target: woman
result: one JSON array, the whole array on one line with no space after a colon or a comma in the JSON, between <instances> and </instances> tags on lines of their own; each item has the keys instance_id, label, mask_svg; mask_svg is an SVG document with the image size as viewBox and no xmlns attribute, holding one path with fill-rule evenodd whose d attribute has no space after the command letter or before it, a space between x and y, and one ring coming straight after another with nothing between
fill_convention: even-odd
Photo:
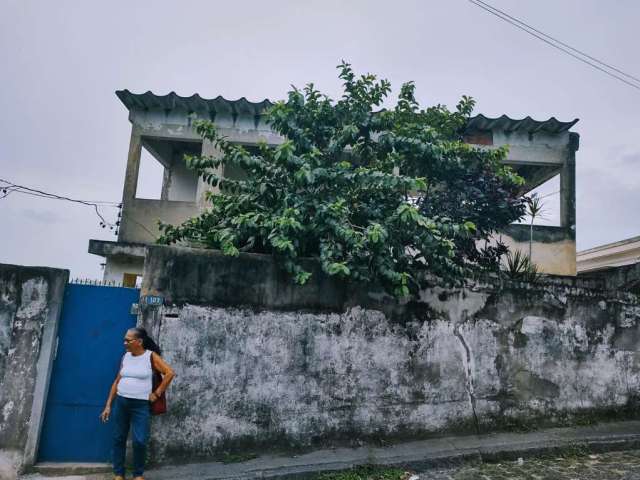
<instances>
[{"instance_id":1,"label":"woman","mask_svg":"<svg viewBox=\"0 0 640 480\"><path fill-rule=\"evenodd\" d=\"M100 416L102 422L107 422L111 414L111 406L115 399L113 417L114 421L113 460L114 480L124 480L125 468L124 468L126 441L130 426L132 430L134 480L143 480L144 465L146 456L146 450L150 429L150 403L155 401L165 391L175 375L173 371L160 355L160 349L143 328L132 328L125 333L124 344L126 351L121 363L121 368L112 386L104 409ZM152 392L152 381L153 369L162 374L162 382Z\"/></svg>"}]
</instances>

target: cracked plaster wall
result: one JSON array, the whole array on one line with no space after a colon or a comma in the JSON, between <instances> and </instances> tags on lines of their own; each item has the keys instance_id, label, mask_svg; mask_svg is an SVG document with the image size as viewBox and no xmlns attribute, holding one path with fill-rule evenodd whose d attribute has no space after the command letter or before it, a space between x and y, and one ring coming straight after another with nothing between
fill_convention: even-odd
<instances>
[{"instance_id":1,"label":"cracked plaster wall","mask_svg":"<svg viewBox=\"0 0 640 480\"><path fill-rule=\"evenodd\" d=\"M57 322L57 316L62 299L63 285L68 281L68 271L46 268L28 267L0 264L0 479L13 478L22 466L32 423L40 421L42 412L33 412L34 407L42 406L43 398L37 399L36 385L39 373L38 366L48 366L47 362L39 362L43 349L43 337L46 327L52 322ZM45 397L47 392L40 392L40 397Z\"/></svg>"},{"instance_id":2,"label":"cracked plaster wall","mask_svg":"<svg viewBox=\"0 0 640 480\"><path fill-rule=\"evenodd\" d=\"M157 418L153 427L152 452L155 461L166 462L215 457L224 451L348 444L377 440L407 439L445 431L472 433L511 428L518 425L571 423L581 415L599 416L614 412L630 412L635 406L640 384L640 301L635 295L591 289L577 280L558 279L534 285L501 283L475 284L463 290L430 289L422 292L419 303L398 306L383 296L348 292L339 300L309 296L314 287L301 293L294 308L281 304L268 288L286 293L288 286L273 276L269 288L264 286L272 272L265 268L247 271L247 263L264 261L255 257L228 259L215 254L165 247L151 247L146 260L143 293L165 295L166 306L143 310L141 320L159 339L166 359L178 373L169 393L169 414Z\"/></svg>"}]
</instances>

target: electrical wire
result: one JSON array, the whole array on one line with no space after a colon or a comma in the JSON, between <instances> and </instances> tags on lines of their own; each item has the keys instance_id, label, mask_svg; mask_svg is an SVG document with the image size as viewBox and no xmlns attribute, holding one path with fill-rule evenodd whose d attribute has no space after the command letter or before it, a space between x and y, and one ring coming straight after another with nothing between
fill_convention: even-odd
<instances>
[{"instance_id":1,"label":"electrical wire","mask_svg":"<svg viewBox=\"0 0 640 480\"><path fill-rule=\"evenodd\" d=\"M100 211L100 207L108 207L121 209L122 205L118 202L100 201L92 201L72 198L21 185L16 184L5 179L0 178L0 190L2 193L0 199L4 199L12 193L19 193L44 198L67 201L93 207L97 216L101 222L100 224L103 228L107 226L111 228L118 227L119 222L111 223L106 220Z\"/></svg>"},{"instance_id":2,"label":"electrical wire","mask_svg":"<svg viewBox=\"0 0 640 480\"><path fill-rule=\"evenodd\" d=\"M640 78L627 73L584 52L552 36L547 34L524 22L502 10L482 0L473 0L477 3L480 3L493 10L496 11L514 21L535 32L540 34L549 39L571 50L576 53L596 62L599 64L635 81L640 83Z\"/></svg>"},{"instance_id":3,"label":"electrical wire","mask_svg":"<svg viewBox=\"0 0 640 480\"><path fill-rule=\"evenodd\" d=\"M559 190L554 192L548 193L544 195L539 196L540 199L545 198L561 193L561 190Z\"/></svg>"},{"instance_id":4,"label":"electrical wire","mask_svg":"<svg viewBox=\"0 0 640 480\"><path fill-rule=\"evenodd\" d=\"M108 201L104 201L98 200L99 201L85 200L75 199L51 193L25 186L16 184L5 179L0 178L0 182L4 183L15 189L21 189L33 192L47 196L63 200L80 203L87 204L97 204L117 206L121 203L119 202Z\"/></svg>"},{"instance_id":5,"label":"electrical wire","mask_svg":"<svg viewBox=\"0 0 640 480\"><path fill-rule=\"evenodd\" d=\"M516 18L503 13L499 10L480 0L468 0L469 2L478 7L538 39L572 57L602 72L609 76L622 82L640 91L640 85L626 79L588 60L590 58L602 65L615 71L619 71L618 69L587 55L572 47L564 47L565 44L556 40L552 37L541 32L538 35L539 30L526 26L527 24L518 20L511 20L511 18ZM636 80L636 77L621 71L623 75ZM581 53L579 55L572 52L571 50Z\"/></svg>"}]
</instances>

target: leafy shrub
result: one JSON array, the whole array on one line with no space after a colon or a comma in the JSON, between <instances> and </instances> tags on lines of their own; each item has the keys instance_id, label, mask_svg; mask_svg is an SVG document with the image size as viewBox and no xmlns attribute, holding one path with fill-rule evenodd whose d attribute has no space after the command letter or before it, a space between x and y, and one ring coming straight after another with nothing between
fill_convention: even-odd
<instances>
[{"instance_id":1,"label":"leafy shrub","mask_svg":"<svg viewBox=\"0 0 640 480\"><path fill-rule=\"evenodd\" d=\"M525 210L520 190L524 181L502 162L507 152L505 148L481 149L463 143L463 135L475 101L464 96L452 112L441 104L422 110L415 99L413 83L404 83L394 108L380 109L391 90L390 82L372 75L356 76L348 63L338 66L344 89L341 99L334 101L308 84L302 91L293 87L286 101L277 102L266 114L266 121L287 140L275 147L260 144L257 153L225 139L210 121L195 121L196 132L216 146L221 155L188 157L188 165L216 190L206 194L211 207L179 226L161 224L161 243L169 244L182 241L236 255L241 251L272 254L297 283L304 284L311 275L300 262L301 257L318 257L325 273L351 281L378 283L397 297L407 297L422 287L432 275L446 282L457 283L474 269L497 269L505 247L477 248L494 232L520 218ZM225 166L238 167L247 174L243 179L224 178L220 173Z\"/></svg>"}]
</instances>

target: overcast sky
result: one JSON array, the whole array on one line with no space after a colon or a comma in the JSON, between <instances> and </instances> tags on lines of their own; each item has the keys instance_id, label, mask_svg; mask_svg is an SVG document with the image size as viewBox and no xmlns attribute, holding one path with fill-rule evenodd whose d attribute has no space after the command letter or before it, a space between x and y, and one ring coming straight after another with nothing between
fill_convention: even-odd
<instances>
[{"instance_id":1,"label":"overcast sky","mask_svg":"<svg viewBox=\"0 0 640 480\"><path fill-rule=\"evenodd\" d=\"M359 72L374 72L389 79L398 88L403 81L414 80L421 104L443 103L452 106L464 94L477 98L477 112L492 116L531 117L542 120L554 116L563 121L581 118L573 130L582 136L577 158L577 237L579 250L640 234L640 93L551 48L464 0L327 1L114 1L60 1L0 0L0 179L82 199L120 201L130 133L126 110L113 91L126 88L134 92L198 94L204 97L247 98L254 101L283 98L291 84L301 86L310 81L332 96L340 90L334 67L344 58ZM101 278L101 258L86 253L89 238L115 240L114 234L99 227L97 218L89 207L15 194L0 200L0 262L70 268L72 276ZM638 43L639 0L492 0L493 4L564 41L634 75L640 76ZM105 212L112 221L117 211L108 208Z\"/></svg>"}]
</instances>

